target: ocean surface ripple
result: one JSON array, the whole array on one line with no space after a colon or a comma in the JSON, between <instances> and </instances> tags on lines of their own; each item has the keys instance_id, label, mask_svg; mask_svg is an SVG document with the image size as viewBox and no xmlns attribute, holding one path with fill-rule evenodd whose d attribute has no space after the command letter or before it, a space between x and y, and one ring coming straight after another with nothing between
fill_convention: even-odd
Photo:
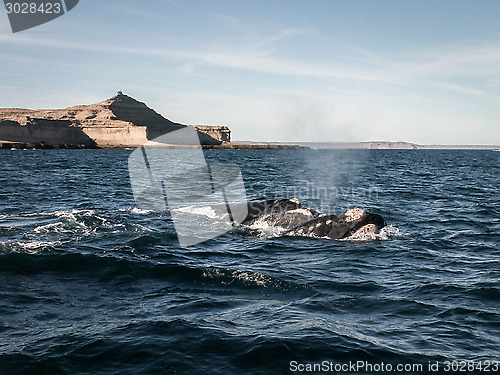
<instances>
[{"instance_id":1,"label":"ocean surface ripple","mask_svg":"<svg viewBox=\"0 0 500 375\"><path fill-rule=\"evenodd\" d=\"M364 361L372 363L421 363L466 360L499 361L500 337L500 153L488 151L390 150L291 150L205 151L209 162L236 163L242 170L249 198L299 197L306 205L327 213L340 213L355 206L383 215L390 226L384 236L362 241L346 241L266 235L250 236L233 231L189 248L180 247L168 212L156 213L135 208L127 167L128 150L0 150L0 284L0 374L159 374L290 374L290 362L305 363Z\"/></svg>"}]
</instances>

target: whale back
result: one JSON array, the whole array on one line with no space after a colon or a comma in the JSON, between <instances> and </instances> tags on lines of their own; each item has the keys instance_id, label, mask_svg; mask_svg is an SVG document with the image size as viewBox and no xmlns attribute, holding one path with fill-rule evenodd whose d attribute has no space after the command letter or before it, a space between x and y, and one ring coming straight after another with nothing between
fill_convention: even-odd
<instances>
[{"instance_id":1,"label":"whale back","mask_svg":"<svg viewBox=\"0 0 500 375\"><path fill-rule=\"evenodd\" d=\"M296 198L290 199L280 199L260 201L253 201L248 204L248 213L246 219L241 223L246 224L251 224L259 220L264 220L270 225L277 225L289 229L320 215L320 213L308 208L304 208Z\"/></svg>"}]
</instances>

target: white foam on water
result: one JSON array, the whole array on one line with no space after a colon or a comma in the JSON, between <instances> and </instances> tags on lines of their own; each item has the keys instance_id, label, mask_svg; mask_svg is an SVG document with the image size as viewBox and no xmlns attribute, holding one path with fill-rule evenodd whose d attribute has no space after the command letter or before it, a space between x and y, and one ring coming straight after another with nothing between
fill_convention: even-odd
<instances>
[{"instance_id":1,"label":"white foam on water","mask_svg":"<svg viewBox=\"0 0 500 375\"><path fill-rule=\"evenodd\" d=\"M51 214L57 217L62 217L72 219L76 219L76 215L84 216L86 217L90 217L95 216L95 211L93 210L82 210L72 209L74 210L60 211L56 211Z\"/></svg>"},{"instance_id":2,"label":"white foam on water","mask_svg":"<svg viewBox=\"0 0 500 375\"><path fill-rule=\"evenodd\" d=\"M409 236L411 234L401 232L400 229L391 225L388 225L383 228L377 233L373 231L369 230L363 231L359 231L350 236L346 238L342 239L342 241L362 241L385 240L389 240L394 238L403 237Z\"/></svg>"},{"instance_id":3,"label":"white foam on water","mask_svg":"<svg viewBox=\"0 0 500 375\"><path fill-rule=\"evenodd\" d=\"M56 223L52 223L36 227L33 231L36 233L48 233L53 232L60 233L64 231L63 224L62 222L58 222Z\"/></svg>"},{"instance_id":4,"label":"white foam on water","mask_svg":"<svg viewBox=\"0 0 500 375\"><path fill-rule=\"evenodd\" d=\"M10 240L5 242L0 242L0 249L5 250L16 253L27 253L33 255L39 254L41 250L43 250L47 247L54 247L63 243L60 241L18 241Z\"/></svg>"},{"instance_id":5,"label":"white foam on water","mask_svg":"<svg viewBox=\"0 0 500 375\"><path fill-rule=\"evenodd\" d=\"M280 237L286 230L285 228L280 227L271 225L263 219L262 220L258 220L248 226L251 229L258 231L259 235L259 237L264 238Z\"/></svg>"},{"instance_id":6,"label":"white foam on water","mask_svg":"<svg viewBox=\"0 0 500 375\"><path fill-rule=\"evenodd\" d=\"M411 235L410 233L405 233L400 231L400 229L394 226L390 225L381 229L379 233L380 239L388 239L396 237L407 237Z\"/></svg>"},{"instance_id":7,"label":"white foam on water","mask_svg":"<svg viewBox=\"0 0 500 375\"><path fill-rule=\"evenodd\" d=\"M53 246L58 245L62 242L59 241L32 241L28 242L18 242L19 245L25 249L31 249L29 250L37 249L49 246Z\"/></svg>"},{"instance_id":8,"label":"white foam on water","mask_svg":"<svg viewBox=\"0 0 500 375\"><path fill-rule=\"evenodd\" d=\"M87 209L72 209L70 210L60 210L48 212L40 212L24 214L20 215L21 216L57 216L55 217L65 216L76 215L91 216L95 214L95 210Z\"/></svg>"},{"instance_id":9,"label":"white foam on water","mask_svg":"<svg viewBox=\"0 0 500 375\"><path fill-rule=\"evenodd\" d=\"M38 234L43 233L47 234L54 233L63 233L84 234L84 235L97 232L101 228L114 228L117 224L110 223L109 220L104 217L97 215L96 210L70 210L66 211L56 211L51 213L50 215L55 217L59 220L58 222L41 225L35 228L33 231ZM98 221L86 222L86 218L90 218Z\"/></svg>"},{"instance_id":10,"label":"white foam on water","mask_svg":"<svg viewBox=\"0 0 500 375\"><path fill-rule=\"evenodd\" d=\"M187 207L183 207L176 209L172 210L178 212L189 213L197 215L202 215L212 219L223 219L228 215L226 214L220 214L215 211L212 206L185 206Z\"/></svg>"},{"instance_id":11,"label":"white foam on water","mask_svg":"<svg viewBox=\"0 0 500 375\"><path fill-rule=\"evenodd\" d=\"M135 214L141 215L146 214L153 212L152 210L142 209L135 207L128 207L124 208L121 208L117 211L124 212L129 212Z\"/></svg>"},{"instance_id":12,"label":"white foam on water","mask_svg":"<svg viewBox=\"0 0 500 375\"><path fill-rule=\"evenodd\" d=\"M155 230L147 227L143 225L135 223L132 223L131 225L133 229L137 232L155 232ZM121 227L125 228L127 226L120 224L120 228Z\"/></svg>"}]
</instances>

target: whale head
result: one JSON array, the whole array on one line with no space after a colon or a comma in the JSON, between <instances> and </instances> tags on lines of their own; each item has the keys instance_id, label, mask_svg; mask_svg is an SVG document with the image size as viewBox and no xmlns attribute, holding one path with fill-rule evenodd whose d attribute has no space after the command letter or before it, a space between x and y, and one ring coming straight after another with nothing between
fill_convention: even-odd
<instances>
[{"instance_id":1,"label":"whale head","mask_svg":"<svg viewBox=\"0 0 500 375\"><path fill-rule=\"evenodd\" d=\"M342 239L347 238L355 234L367 233L369 232L376 233L387 224L380 215L367 212L359 208L354 208L341 215L326 215L314 218L292 229L286 233L287 235L325 238L336 239Z\"/></svg>"}]
</instances>

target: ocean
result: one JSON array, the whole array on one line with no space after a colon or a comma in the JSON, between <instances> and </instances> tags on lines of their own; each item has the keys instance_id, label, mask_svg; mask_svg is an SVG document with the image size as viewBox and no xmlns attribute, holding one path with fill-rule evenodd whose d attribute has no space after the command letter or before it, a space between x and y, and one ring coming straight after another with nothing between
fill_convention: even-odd
<instances>
[{"instance_id":1,"label":"ocean","mask_svg":"<svg viewBox=\"0 0 500 375\"><path fill-rule=\"evenodd\" d=\"M234 163L240 167L249 199L296 197L305 205L333 215L358 206L383 216L389 226L373 238L345 240L277 236L273 228L253 228L250 234L235 229L211 240L188 247L180 247L170 214L136 208L126 164L131 150L0 150L0 374L176 374L433 373L499 373L500 349L500 152L456 150L209 150L204 153L210 163Z\"/></svg>"}]
</instances>

